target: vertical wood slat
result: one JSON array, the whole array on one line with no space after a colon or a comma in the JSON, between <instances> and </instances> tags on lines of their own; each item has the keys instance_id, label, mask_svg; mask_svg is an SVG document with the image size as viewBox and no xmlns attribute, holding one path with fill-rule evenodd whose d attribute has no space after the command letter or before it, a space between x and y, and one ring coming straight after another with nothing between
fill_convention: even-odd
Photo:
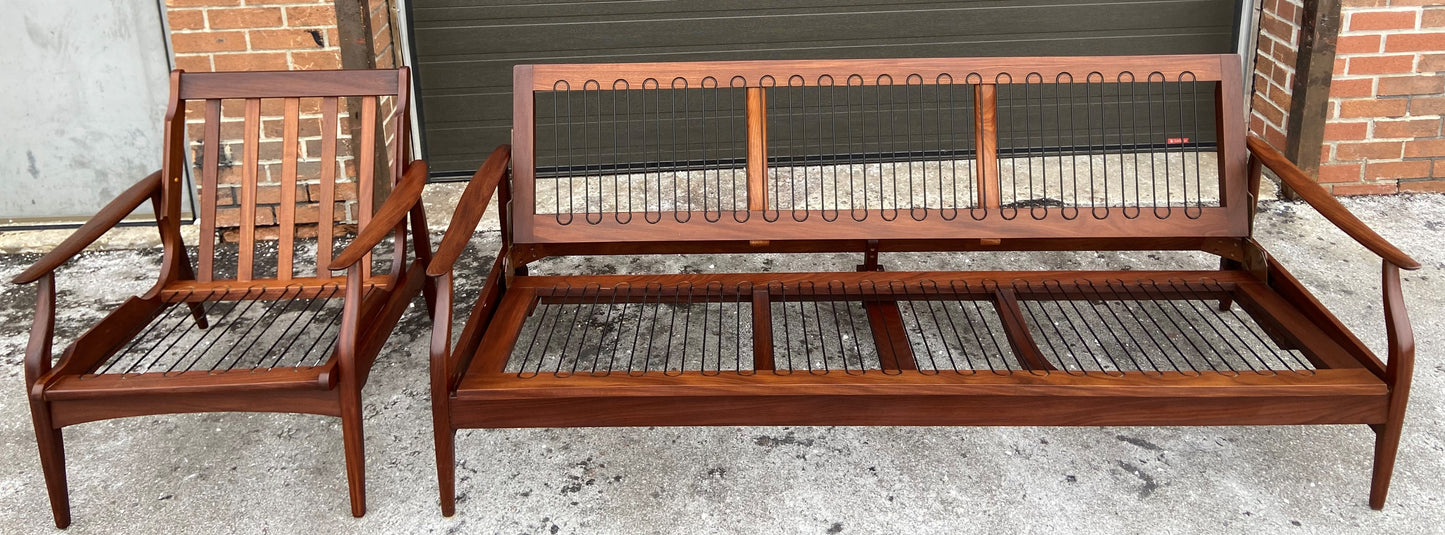
<instances>
[{"instance_id":1,"label":"vertical wood slat","mask_svg":"<svg viewBox=\"0 0 1445 535\"><path fill-rule=\"evenodd\" d=\"M282 178L280 182L280 205L278 209L277 220L279 235L277 278L281 280L290 280L293 276L293 257L294 251L297 175L297 161L299 157L298 141L299 99L292 97L284 100Z\"/></svg>"},{"instance_id":2,"label":"vertical wood slat","mask_svg":"<svg viewBox=\"0 0 1445 535\"><path fill-rule=\"evenodd\" d=\"M749 211L761 211L767 209L768 201L766 194L767 190L767 160L766 95L763 87L747 87L746 92L746 115L747 145L746 160L747 170L746 174L748 207Z\"/></svg>"},{"instance_id":3,"label":"vertical wood slat","mask_svg":"<svg viewBox=\"0 0 1445 535\"><path fill-rule=\"evenodd\" d=\"M879 357L880 367L885 370L916 370L917 366L899 308L896 301L864 301L864 306Z\"/></svg>"},{"instance_id":4,"label":"vertical wood slat","mask_svg":"<svg viewBox=\"0 0 1445 535\"><path fill-rule=\"evenodd\" d=\"M1000 206L1000 187L998 181L997 138L997 103L996 86L991 84L975 85L975 121L978 205L987 208L996 208Z\"/></svg>"},{"instance_id":5,"label":"vertical wood slat","mask_svg":"<svg viewBox=\"0 0 1445 535\"><path fill-rule=\"evenodd\" d=\"M323 116L321 122L322 142L321 169L319 181L317 266L316 273L317 277L330 277L330 271L326 268L331 262L334 245L334 220L337 167L336 155L337 151L338 113L338 97L325 97L321 106Z\"/></svg>"},{"instance_id":6,"label":"vertical wood slat","mask_svg":"<svg viewBox=\"0 0 1445 535\"><path fill-rule=\"evenodd\" d=\"M758 288L753 291L752 302L753 339L753 370L758 371L768 371L774 369L772 321L770 295L768 290L764 288Z\"/></svg>"},{"instance_id":7,"label":"vertical wood slat","mask_svg":"<svg viewBox=\"0 0 1445 535\"><path fill-rule=\"evenodd\" d=\"M362 138L359 145L358 184L358 197L357 208L358 232L369 224L374 207L374 188L376 157L376 120L378 100L375 96L362 97L361 116ZM363 280L370 278L372 256L369 252L361 259Z\"/></svg>"},{"instance_id":8,"label":"vertical wood slat","mask_svg":"<svg viewBox=\"0 0 1445 535\"><path fill-rule=\"evenodd\" d=\"M1030 333L1021 308L1013 291L1009 289L1001 289L996 291L993 300L999 317L1017 361L1030 371L1052 371L1057 369L1044 358Z\"/></svg>"},{"instance_id":9,"label":"vertical wood slat","mask_svg":"<svg viewBox=\"0 0 1445 535\"><path fill-rule=\"evenodd\" d=\"M244 139L240 200L239 245L237 281L250 281L253 277L253 258L255 246L256 200L256 191L258 178L260 105L260 99L253 98L245 100Z\"/></svg>"},{"instance_id":10,"label":"vertical wood slat","mask_svg":"<svg viewBox=\"0 0 1445 535\"><path fill-rule=\"evenodd\" d=\"M214 261L216 233L216 214L218 199L218 178L220 145L221 99L207 99L205 103L205 110L203 138L202 175L200 229L198 244L198 268L197 279L201 282L212 282L214 275Z\"/></svg>"}]
</instances>

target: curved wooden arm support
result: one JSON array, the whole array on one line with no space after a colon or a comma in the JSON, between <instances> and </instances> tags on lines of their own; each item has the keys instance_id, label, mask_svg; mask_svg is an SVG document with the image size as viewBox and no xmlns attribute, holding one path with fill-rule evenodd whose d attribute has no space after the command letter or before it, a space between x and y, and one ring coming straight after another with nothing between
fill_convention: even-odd
<instances>
[{"instance_id":1,"label":"curved wooden arm support","mask_svg":"<svg viewBox=\"0 0 1445 535\"><path fill-rule=\"evenodd\" d=\"M432 320L432 336L430 342L431 385L433 404L439 403L439 397L444 398L449 395L449 378L452 372L450 362L453 320L453 283L450 272L436 277L431 277L431 281L436 285L436 295Z\"/></svg>"},{"instance_id":2,"label":"curved wooden arm support","mask_svg":"<svg viewBox=\"0 0 1445 535\"><path fill-rule=\"evenodd\" d=\"M361 229L356 237L327 267L334 271L343 270L359 261L394 229L412 210L418 203L427 178L427 164L419 160L413 162L407 166L404 176L365 228Z\"/></svg>"},{"instance_id":3,"label":"curved wooden arm support","mask_svg":"<svg viewBox=\"0 0 1445 535\"><path fill-rule=\"evenodd\" d=\"M1351 213L1328 192L1308 177L1282 154L1257 137L1251 135L1247 140L1247 145L1252 155L1273 172L1302 199L1348 235L1386 261L1402 269L1413 270L1421 268L1420 263L1404 253L1375 232Z\"/></svg>"},{"instance_id":4,"label":"curved wooden arm support","mask_svg":"<svg viewBox=\"0 0 1445 535\"><path fill-rule=\"evenodd\" d=\"M24 271L11 280L16 284L27 284L33 282L50 273L87 247L112 228L138 207L158 192L161 185L161 171L157 170L123 192L54 249L45 255Z\"/></svg>"},{"instance_id":5,"label":"curved wooden arm support","mask_svg":"<svg viewBox=\"0 0 1445 535\"><path fill-rule=\"evenodd\" d=\"M504 246L497 254L493 264L482 284L482 289L469 311L464 328L453 346L452 341L453 300L452 285L452 274L448 272L429 278L437 287L437 297L433 314L433 334L431 344L431 352L434 380L441 381L435 385L441 388L452 388L480 346L482 337L503 296L505 283L504 266L509 250Z\"/></svg>"},{"instance_id":6,"label":"curved wooden arm support","mask_svg":"<svg viewBox=\"0 0 1445 535\"><path fill-rule=\"evenodd\" d=\"M1385 503L1399 445L1414 367L1415 345L1413 331L1405 308L1400 286L1399 267L1385 259L1382 268L1382 286L1387 334L1388 356L1384 378L1390 390L1385 423L1371 426L1376 432L1376 452L1373 469L1374 473L1371 484L1370 505L1374 510L1382 509Z\"/></svg>"},{"instance_id":7,"label":"curved wooden arm support","mask_svg":"<svg viewBox=\"0 0 1445 535\"><path fill-rule=\"evenodd\" d=\"M361 373L358 367L357 357L361 346L360 338L361 328L361 308L364 295L363 289L364 285L362 269L360 263L354 263L347 268L347 281L343 296L341 322L336 343L336 351L339 368L339 382L343 388L359 390L360 386L358 382Z\"/></svg>"},{"instance_id":8,"label":"curved wooden arm support","mask_svg":"<svg viewBox=\"0 0 1445 535\"><path fill-rule=\"evenodd\" d=\"M27 392L31 391L38 380L51 370L52 362L52 344L55 321L55 288L54 273L46 272L40 275L41 284L38 289L35 316L24 358L24 377L26 382Z\"/></svg>"},{"instance_id":9,"label":"curved wooden arm support","mask_svg":"<svg viewBox=\"0 0 1445 535\"><path fill-rule=\"evenodd\" d=\"M462 195L446 232L428 267L427 274L434 277L450 272L455 262L464 250L494 194L506 176L511 154L511 145L502 145L495 149L472 177Z\"/></svg>"},{"instance_id":10,"label":"curved wooden arm support","mask_svg":"<svg viewBox=\"0 0 1445 535\"><path fill-rule=\"evenodd\" d=\"M1401 287L1399 267L1386 260L1382 268L1382 286L1387 335L1387 356L1386 380L1400 397L1400 409L1403 414L1404 393L1408 388L1414 367L1415 343L1413 331L1404 302ZM1392 411L1396 400L1392 399Z\"/></svg>"}]
</instances>

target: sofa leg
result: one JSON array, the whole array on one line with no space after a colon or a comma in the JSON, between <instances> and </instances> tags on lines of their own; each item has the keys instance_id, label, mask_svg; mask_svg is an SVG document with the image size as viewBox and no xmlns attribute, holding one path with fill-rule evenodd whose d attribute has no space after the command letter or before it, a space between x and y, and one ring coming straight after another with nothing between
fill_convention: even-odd
<instances>
[{"instance_id":1,"label":"sofa leg","mask_svg":"<svg viewBox=\"0 0 1445 535\"><path fill-rule=\"evenodd\" d=\"M424 280L422 286L422 291L426 305L426 310L429 320L434 321L436 313L436 303L438 290L435 281L428 277L428 280ZM423 270L416 275L418 276L427 277Z\"/></svg>"},{"instance_id":2,"label":"sofa leg","mask_svg":"<svg viewBox=\"0 0 1445 535\"><path fill-rule=\"evenodd\" d=\"M455 430L451 429L448 422L446 427L439 426L435 428L436 456L441 508L444 517L452 517L455 513Z\"/></svg>"},{"instance_id":3,"label":"sofa leg","mask_svg":"<svg viewBox=\"0 0 1445 535\"><path fill-rule=\"evenodd\" d=\"M1371 508L1377 510L1383 509L1391 480L1403 425L1403 421L1398 421L1393 420L1374 427L1376 434L1376 439L1371 488L1369 502Z\"/></svg>"},{"instance_id":4,"label":"sofa leg","mask_svg":"<svg viewBox=\"0 0 1445 535\"><path fill-rule=\"evenodd\" d=\"M48 403L31 401L32 416L43 473L56 527L63 529L71 524L62 430L52 427Z\"/></svg>"},{"instance_id":5,"label":"sofa leg","mask_svg":"<svg viewBox=\"0 0 1445 535\"><path fill-rule=\"evenodd\" d=\"M1220 270L1225 271L1239 269L1243 266L1240 262L1227 258L1220 257ZM1226 297L1219 300L1218 311L1225 312L1230 310L1232 303L1232 298Z\"/></svg>"},{"instance_id":6,"label":"sofa leg","mask_svg":"<svg viewBox=\"0 0 1445 535\"><path fill-rule=\"evenodd\" d=\"M361 517L366 513L365 492L365 459L360 396L359 388L346 388L344 385L341 389L341 415L347 476L352 514L356 517Z\"/></svg>"}]
</instances>

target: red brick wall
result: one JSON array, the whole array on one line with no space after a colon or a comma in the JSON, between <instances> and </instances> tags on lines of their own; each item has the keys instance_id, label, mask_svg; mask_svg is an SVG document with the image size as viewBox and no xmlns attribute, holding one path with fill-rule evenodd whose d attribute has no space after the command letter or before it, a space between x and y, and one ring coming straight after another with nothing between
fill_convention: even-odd
<instances>
[{"instance_id":1,"label":"red brick wall","mask_svg":"<svg viewBox=\"0 0 1445 535\"><path fill-rule=\"evenodd\" d=\"M1320 179L1338 195L1420 191L1445 192L1445 140L1441 136L1442 113L1445 109L1445 28L1445 2L1425 2L1417 0L1346 0L1342 12L1342 20L1330 96L1330 118L1326 127L1326 149L1322 156Z\"/></svg>"},{"instance_id":2,"label":"red brick wall","mask_svg":"<svg viewBox=\"0 0 1445 535\"><path fill-rule=\"evenodd\" d=\"M1336 195L1381 194L1415 191L1445 192L1445 142L1440 125L1445 108L1445 13L1445 2L1414 0L1343 0L1341 19L1318 180ZM1295 0L1263 0L1250 131L1282 148L1298 37L1300 6Z\"/></svg>"},{"instance_id":3,"label":"red brick wall","mask_svg":"<svg viewBox=\"0 0 1445 535\"><path fill-rule=\"evenodd\" d=\"M331 0L166 0L172 47L177 67L189 71L303 70L341 68L341 59L335 7ZM320 196L316 180L319 175L321 120L318 99L303 100L299 127L302 183L297 192L297 219L304 235L324 213L314 202ZM281 137L280 102L264 102L258 151L262 165L259 171L257 225L274 225L279 192ZM334 221L353 224L356 212L355 161L349 150L348 121L343 107L339 135L342 141L341 168L342 183L337 185L337 204L330 211ZM398 52L391 25L393 8L391 0L369 0L378 68L395 67ZM239 220L238 196L240 167L223 167L219 177L217 222L225 239L233 239ZM222 161L239 161L241 154L242 110L228 102L223 110ZM197 163L202 152L198 119L188 133ZM258 229L258 236L267 237L276 235L275 227ZM200 118L202 111L198 107L188 110L188 116ZM390 112L389 101L381 113ZM388 146L396 141L388 136Z\"/></svg>"},{"instance_id":4,"label":"red brick wall","mask_svg":"<svg viewBox=\"0 0 1445 535\"><path fill-rule=\"evenodd\" d=\"M1264 0L1261 5L1253 87L1254 91L1251 103L1250 129L1252 133L1261 137L1277 148L1283 148L1286 142L1286 131L1291 100L1291 90L1295 74L1296 52L1299 42L1299 19L1302 9L1300 0Z\"/></svg>"},{"instance_id":5,"label":"red brick wall","mask_svg":"<svg viewBox=\"0 0 1445 535\"><path fill-rule=\"evenodd\" d=\"M176 66L191 71L277 70L331 69L340 67L340 49L337 43L335 10L330 0L167 0L167 12Z\"/></svg>"}]
</instances>

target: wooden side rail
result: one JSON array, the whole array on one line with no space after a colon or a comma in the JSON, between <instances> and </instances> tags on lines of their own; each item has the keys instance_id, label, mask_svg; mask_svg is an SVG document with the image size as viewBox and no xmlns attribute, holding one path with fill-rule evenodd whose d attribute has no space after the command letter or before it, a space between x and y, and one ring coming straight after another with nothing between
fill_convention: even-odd
<instances>
[{"instance_id":1,"label":"wooden side rail","mask_svg":"<svg viewBox=\"0 0 1445 535\"><path fill-rule=\"evenodd\" d=\"M1246 142L1252 157L1256 158L1272 171L1303 200L1336 226L1358 242L1388 262L1407 270L1419 269L1421 264L1384 239L1356 217L1327 191L1312 180L1282 154L1258 137L1250 136Z\"/></svg>"}]
</instances>

